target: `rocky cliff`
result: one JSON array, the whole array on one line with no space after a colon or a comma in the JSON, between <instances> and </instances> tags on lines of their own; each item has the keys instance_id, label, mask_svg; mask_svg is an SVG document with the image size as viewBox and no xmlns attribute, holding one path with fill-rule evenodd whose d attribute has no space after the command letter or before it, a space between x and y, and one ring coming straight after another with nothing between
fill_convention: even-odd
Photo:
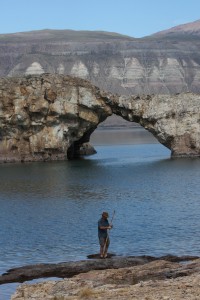
<instances>
[{"instance_id":1,"label":"rocky cliff","mask_svg":"<svg viewBox=\"0 0 200 300\"><path fill-rule=\"evenodd\" d=\"M0 161L6 162L11 161L29 161L62 160L79 156L82 145L90 140L91 133L97 128L98 124L104 121L109 115L116 114L129 121L138 123L153 134L158 140L162 144L171 149L172 156L200 156L200 95L189 93L173 95L120 96L105 92L94 86L90 82L80 79L62 75L42 74L43 75L12 78L0 78Z\"/></svg>"},{"instance_id":2,"label":"rocky cliff","mask_svg":"<svg viewBox=\"0 0 200 300\"><path fill-rule=\"evenodd\" d=\"M200 43L200 20L193 23L186 24L152 36L138 39L114 33L64 30L46 30L22 33L0 35L0 76L14 76L34 74L41 74L45 72L63 74L80 77L88 80L100 88L114 93L118 93L127 95L138 94L170 94L190 91L191 92L200 93L200 57L199 53Z\"/></svg>"}]
</instances>

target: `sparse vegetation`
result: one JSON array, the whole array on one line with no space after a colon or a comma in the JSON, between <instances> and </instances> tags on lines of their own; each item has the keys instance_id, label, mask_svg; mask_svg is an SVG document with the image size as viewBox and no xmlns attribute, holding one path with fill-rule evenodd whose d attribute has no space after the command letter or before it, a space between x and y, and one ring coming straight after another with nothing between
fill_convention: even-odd
<instances>
[{"instance_id":1,"label":"sparse vegetation","mask_svg":"<svg viewBox=\"0 0 200 300\"><path fill-rule=\"evenodd\" d=\"M84 287L86 288L81 289L79 293L79 298L81 299L85 299L83 298L87 299L92 297L93 295L94 297L95 292L94 294L94 290L93 290L89 287Z\"/></svg>"}]
</instances>

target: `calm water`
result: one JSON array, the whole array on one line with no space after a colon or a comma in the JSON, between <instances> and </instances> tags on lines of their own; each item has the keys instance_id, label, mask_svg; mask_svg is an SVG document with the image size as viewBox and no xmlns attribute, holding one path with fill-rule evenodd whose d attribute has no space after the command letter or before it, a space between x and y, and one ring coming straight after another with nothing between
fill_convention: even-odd
<instances>
[{"instance_id":1,"label":"calm water","mask_svg":"<svg viewBox=\"0 0 200 300\"><path fill-rule=\"evenodd\" d=\"M97 222L103 210L109 211L111 216L115 209L114 229L110 232L111 240L110 252L122 255L153 255L158 256L166 254L185 255L183 254L200 255L200 238L199 234L200 222L200 159L170 159L170 151L153 140L151 144L113 145L96 146L98 154L78 161L0 165L0 206L1 210L0 227L0 274L11 268L28 264L67 261L85 259L88 254L98 253ZM0 300L8 300L17 285L13 284L0 286ZM149 140L144 139L146 144ZM109 142L112 142L111 136Z\"/></svg>"}]
</instances>

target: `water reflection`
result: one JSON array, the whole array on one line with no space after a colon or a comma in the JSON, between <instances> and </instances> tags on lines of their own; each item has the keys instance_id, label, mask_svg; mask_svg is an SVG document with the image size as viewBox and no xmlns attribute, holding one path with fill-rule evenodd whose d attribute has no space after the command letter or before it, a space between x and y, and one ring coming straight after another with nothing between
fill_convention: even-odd
<instances>
[{"instance_id":1,"label":"water reflection","mask_svg":"<svg viewBox=\"0 0 200 300\"><path fill-rule=\"evenodd\" d=\"M0 165L0 201L1 213L0 224L1 228L0 235L0 273L4 272L10 268L27 264L85 259L87 255L98 251L97 222L103 210L108 210L111 215L114 209L116 214L111 240L111 252L122 255L163 255L169 253L179 255L189 254L194 255L199 254L200 242L197 238L200 224L199 212L200 208L199 196L200 192L200 159L170 159L170 150L157 143L150 144L116 145L96 146L97 154L81 160L64 162L16 164ZM0 287L1 300L8 300L14 285Z\"/></svg>"}]
</instances>

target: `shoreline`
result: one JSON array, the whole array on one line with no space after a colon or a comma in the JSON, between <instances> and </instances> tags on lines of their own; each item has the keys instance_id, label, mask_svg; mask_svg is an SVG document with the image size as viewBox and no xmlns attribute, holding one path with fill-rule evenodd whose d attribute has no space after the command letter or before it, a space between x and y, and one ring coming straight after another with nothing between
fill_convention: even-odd
<instances>
[{"instance_id":1,"label":"shoreline","mask_svg":"<svg viewBox=\"0 0 200 300\"><path fill-rule=\"evenodd\" d=\"M34 298L34 300L39 300L45 297L49 299L68 299L73 300L86 297L93 299L107 299L133 299L158 300L165 299L170 300L195 299L200 291L199 278L200 280L200 258L187 256L183 257L178 257L169 255L167 256L158 258L145 256L139 257L115 257L103 260L97 259L91 260L94 264L100 261L103 265L111 261L114 263L113 268L96 269L92 269L86 272L81 272L71 277L60 280L52 281L47 280L37 283L26 283L18 287L11 300L28 300ZM125 264L122 268L117 263L121 259L130 263L130 259L134 260L134 265ZM74 268L77 270L82 265L88 261L79 261ZM189 291L190 298L182 297Z\"/></svg>"},{"instance_id":2,"label":"shoreline","mask_svg":"<svg viewBox=\"0 0 200 300\"><path fill-rule=\"evenodd\" d=\"M152 144L160 144L156 138L149 132L143 128L139 127L133 128L123 128L121 127L120 129L115 127L108 127L100 129L96 129L91 136L90 139L89 143L95 147L96 146L115 145L113 146L120 145L133 145Z\"/></svg>"}]
</instances>

